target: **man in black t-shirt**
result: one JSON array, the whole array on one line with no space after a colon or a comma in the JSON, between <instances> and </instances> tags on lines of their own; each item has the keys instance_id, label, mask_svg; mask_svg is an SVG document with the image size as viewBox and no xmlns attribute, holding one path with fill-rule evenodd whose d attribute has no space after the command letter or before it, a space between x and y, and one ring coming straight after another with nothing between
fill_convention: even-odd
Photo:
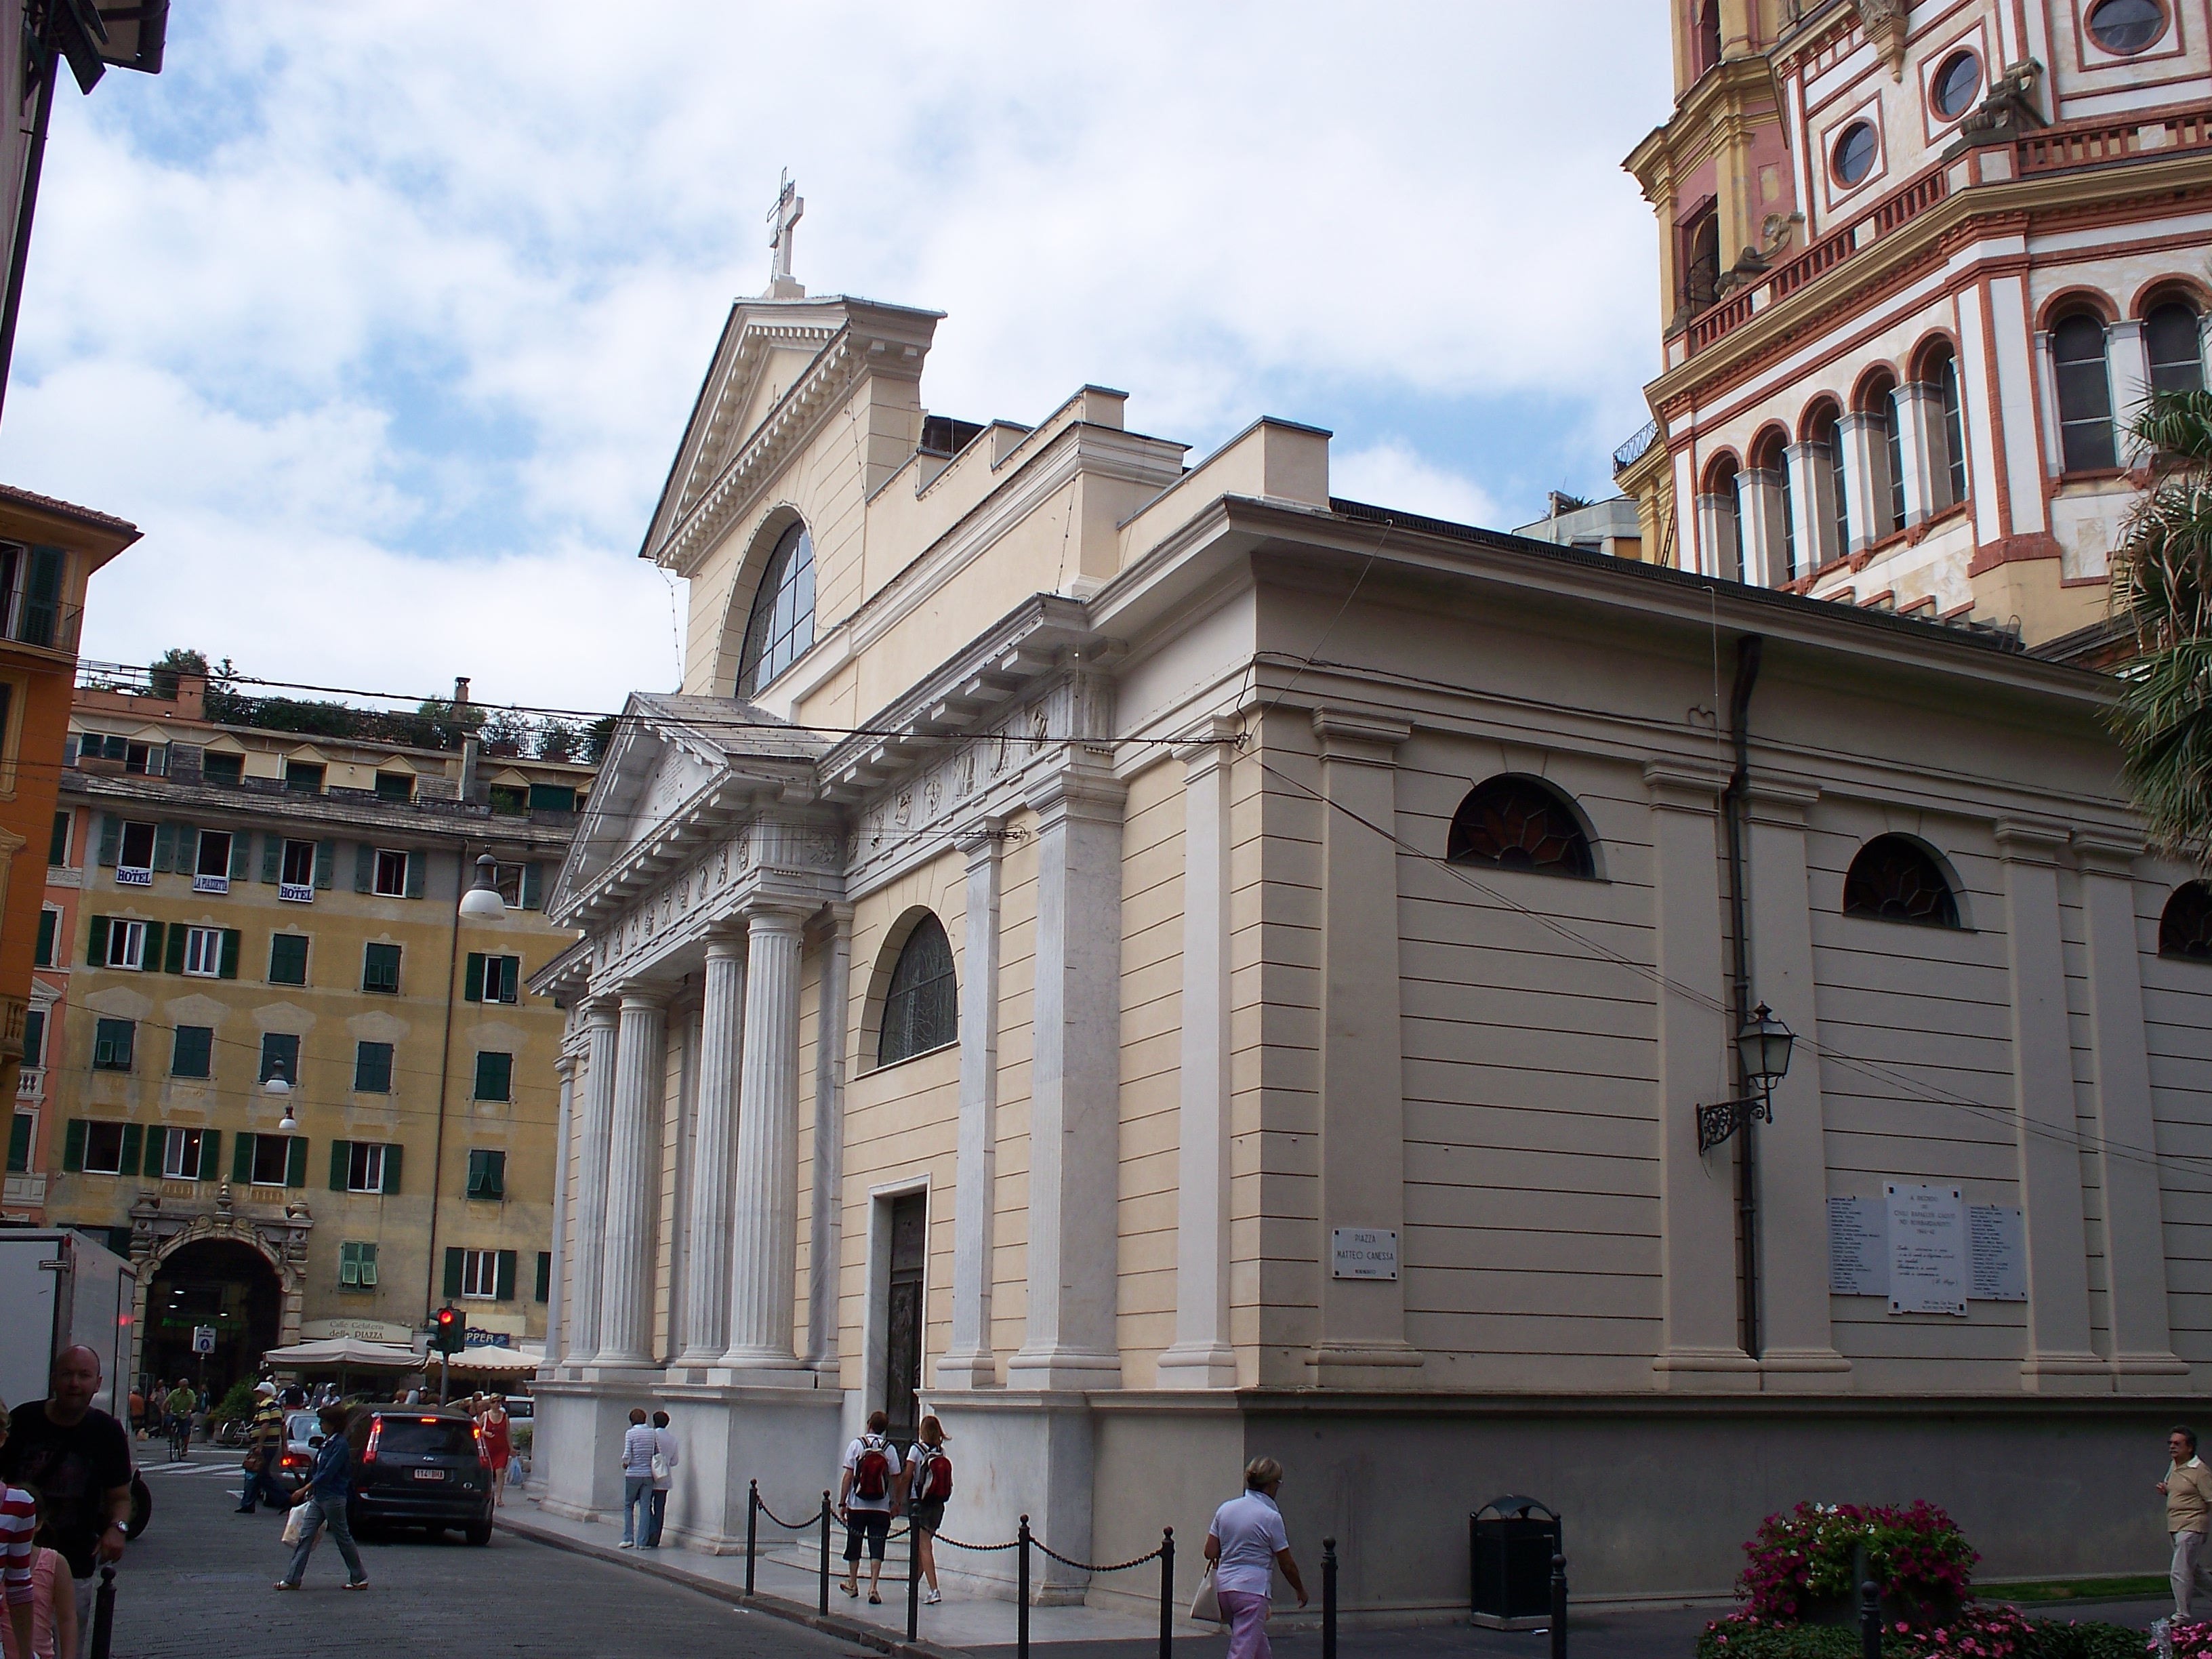
<instances>
[{"instance_id":1,"label":"man in black t-shirt","mask_svg":"<svg viewBox=\"0 0 2212 1659\"><path fill-rule=\"evenodd\" d=\"M131 1455L128 1433L114 1418L90 1405L100 1387L100 1358L88 1347L73 1346L56 1357L48 1400L21 1404L10 1413L9 1437L0 1449L0 1477L13 1484L35 1486L44 1498L45 1520L37 1540L66 1559L75 1583L81 1632L88 1632L98 1565L122 1559L131 1506Z\"/></svg>"}]
</instances>

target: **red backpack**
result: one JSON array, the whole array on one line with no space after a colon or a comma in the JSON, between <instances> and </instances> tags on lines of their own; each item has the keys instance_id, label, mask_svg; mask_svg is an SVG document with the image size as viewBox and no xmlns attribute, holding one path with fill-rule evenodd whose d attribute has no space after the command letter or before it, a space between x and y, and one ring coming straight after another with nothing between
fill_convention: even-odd
<instances>
[{"instance_id":1,"label":"red backpack","mask_svg":"<svg viewBox=\"0 0 2212 1659\"><path fill-rule=\"evenodd\" d=\"M864 1437L860 1454L855 1463L853 1492L854 1496L866 1499L878 1499L885 1496L889 1488L890 1466L882 1439L872 1435Z\"/></svg>"},{"instance_id":2,"label":"red backpack","mask_svg":"<svg viewBox=\"0 0 2212 1659\"><path fill-rule=\"evenodd\" d=\"M940 1449L930 1449L927 1454L919 1497L923 1499L940 1501L949 1500L953 1492L953 1469L951 1456Z\"/></svg>"}]
</instances>

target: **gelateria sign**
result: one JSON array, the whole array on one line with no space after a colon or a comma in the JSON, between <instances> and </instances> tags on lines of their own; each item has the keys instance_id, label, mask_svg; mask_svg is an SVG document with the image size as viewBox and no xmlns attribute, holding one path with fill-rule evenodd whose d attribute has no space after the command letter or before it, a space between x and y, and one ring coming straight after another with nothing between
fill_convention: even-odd
<instances>
[{"instance_id":1,"label":"gelateria sign","mask_svg":"<svg viewBox=\"0 0 2212 1659\"><path fill-rule=\"evenodd\" d=\"M413 1328L405 1324L362 1318L341 1318L305 1322L300 1329L302 1341L341 1339L393 1343L404 1346L411 1343Z\"/></svg>"}]
</instances>

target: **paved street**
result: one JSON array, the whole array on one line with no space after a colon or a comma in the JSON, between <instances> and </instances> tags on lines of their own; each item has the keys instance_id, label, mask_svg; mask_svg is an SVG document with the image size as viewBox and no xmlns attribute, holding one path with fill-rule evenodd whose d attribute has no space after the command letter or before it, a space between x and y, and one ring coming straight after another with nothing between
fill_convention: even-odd
<instances>
[{"instance_id":1,"label":"paved street","mask_svg":"<svg viewBox=\"0 0 2212 1659\"><path fill-rule=\"evenodd\" d=\"M165 1468L160 1449L141 1448L155 1506L152 1527L132 1547L118 1580L114 1659L227 1659L240 1653L295 1652L320 1659L416 1650L426 1640L465 1654L527 1654L550 1659L632 1659L633 1656L711 1653L720 1659L839 1659L860 1650L802 1627L732 1608L726 1601L501 1533L484 1548L467 1547L453 1534L434 1546L415 1535L362 1544L372 1589L355 1595L341 1591L344 1566L327 1538L319 1546L301 1593L282 1595L270 1589L288 1559L274 1514L235 1515L236 1460L197 1452L188 1473Z\"/></svg>"}]
</instances>

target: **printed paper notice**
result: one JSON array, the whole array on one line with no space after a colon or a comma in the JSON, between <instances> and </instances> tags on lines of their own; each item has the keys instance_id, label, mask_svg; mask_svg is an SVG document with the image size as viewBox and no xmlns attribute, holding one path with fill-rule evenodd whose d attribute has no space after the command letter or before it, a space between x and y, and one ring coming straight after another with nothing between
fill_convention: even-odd
<instances>
[{"instance_id":1,"label":"printed paper notice","mask_svg":"<svg viewBox=\"0 0 2212 1659\"><path fill-rule=\"evenodd\" d=\"M1971 1295L1973 1299L2023 1303L2027 1300L2025 1258L2023 1210L2016 1207L1978 1205L1970 1206L1970 1235L1972 1266Z\"/></svg>"},{"instance_id":2,"label":"printed paper notice","mask_svg":"<svg viewBox=\"0 0 2212 1659\"><path fill-rule=\"evenodd\" d=\"M1888 1295L1887 1200L1880 1198L1831 1196L1828 1200L1831 1294L1885 1297Z\"/></svg>"},{"instance_id":3,"label":"printed paper notice","mask_svg":"<svg viewBox=\"0 0 2212 1659\"><path fill-rule=\"evenodd\" d=\"M1333 1277L1338 1279L1395 1280L1398 1277L1398 1232L1394 1230L1350 1228L1332 1229Z\"/></svg>"},{"instance_id":4,"label":"printed paper notice","mask_svg":"<svg viewBox=\"0 0 2212 1659\"><path fill-rule=\"evenodd\" d=\"M1891 1314L1933 1313L1965 1316L1968 1285L1966 1215L1960 1188L1887 1182L1886 1186L1889 1253L1889 1299Z\"/></svg>"}]
</instances>

